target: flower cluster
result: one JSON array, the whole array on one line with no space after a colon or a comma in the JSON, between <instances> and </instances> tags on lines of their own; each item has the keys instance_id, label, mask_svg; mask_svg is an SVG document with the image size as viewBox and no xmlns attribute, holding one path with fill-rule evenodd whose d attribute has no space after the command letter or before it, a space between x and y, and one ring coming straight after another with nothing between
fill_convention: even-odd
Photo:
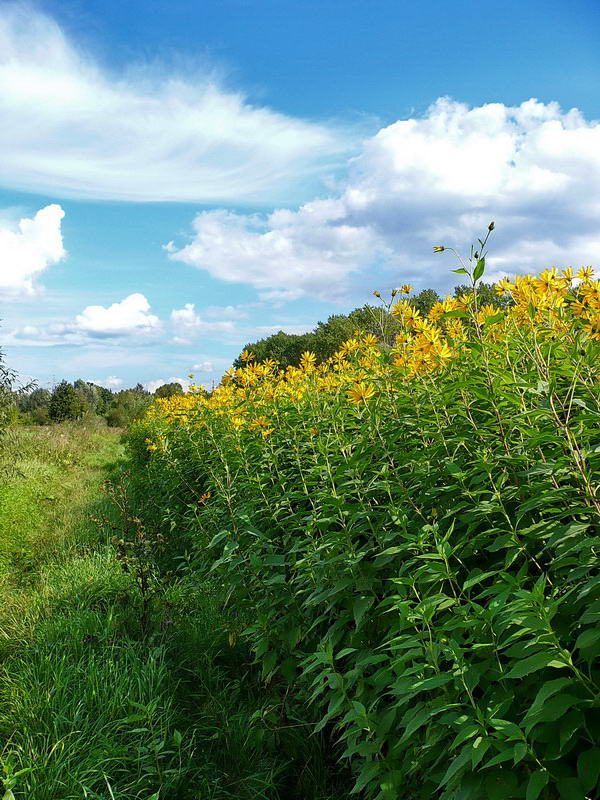
<instances>
[{"instance_id":1,"label":"flower cluster","mask_svg":"<svg viewBox=\"0 0 600 800\"><path fill-rule=\"evenodd\" d=\"M392 346L383 345L375 335L358 331L330 358L318 365L315 353L303 352L298 365L281 369L273 359L257 362L253 353L245 351L240 355L244 366L226 371L218 388L208 397L200 387L192 387L188 393L158 400L150 412L174 423L204 425L208 415L223 417L234 431L246 430L266 439L274 432L278 415L287 404L306 404L323 394L336 395L352 406L361 407L376 400L383 393L394 392L403 382L428 378L444 370L474 345L503 342L507 344L532 337L561 337L570 342L575 337L600 341L600 281L595 280L592 267L584 267L574 274L570 267L560 271L554 267L536 275L517 276L512 280L504 278L497 283L496 292L506 300L506 310L478 303L477 291L457 298L449 296L434 304L426 316L422 316L408 295L413 288L407 285L392 293L406 295L389 307L399 327ZM153 452L159 445L148 441L148 449Z\"/></svg>"}]
</instances>

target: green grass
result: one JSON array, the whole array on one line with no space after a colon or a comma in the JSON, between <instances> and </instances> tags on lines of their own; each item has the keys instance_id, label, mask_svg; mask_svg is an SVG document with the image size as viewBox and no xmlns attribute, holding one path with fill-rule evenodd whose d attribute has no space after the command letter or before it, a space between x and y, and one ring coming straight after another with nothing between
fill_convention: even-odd
<instances>
[{"instance_id":1,"label":"green grass","mask_svg":"<svg viewBox=\"0 0 600 800\"><path fill-rule=\"evenodd\" d=\"M62 425L45 428L9 430L0 454L3 490L0 500L0 766L4 767L5 789L11 788L17 800L134 800L251 800L332 800L337 797L332 787L342 779L339 771L330 765L322 736L308 736L311 726L295 718L277 686L264 687L245 647L229 639L229 631L240 629L244 621L223 614L220 588L198 583L189 571L184 580L170 579L161 602L155 601L150 630L141 635L139 597L131 577L122 569L110 541L111 531L96 520L116 515L102 491L103 480L124 470L123 450L117 432L91 426Z\"/></svg>"}]
</instances>

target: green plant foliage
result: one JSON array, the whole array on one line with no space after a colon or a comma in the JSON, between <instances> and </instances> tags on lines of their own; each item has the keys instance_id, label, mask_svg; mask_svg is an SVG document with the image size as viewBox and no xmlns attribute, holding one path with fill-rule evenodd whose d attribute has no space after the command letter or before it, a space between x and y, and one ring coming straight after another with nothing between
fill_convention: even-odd
<instances>
[{"instance_id":1,"label":"green plant foliage","mask_svg":"<svg viewBox=\"0 0 600 800\"><path fill-rule=\"evenodd\" d=\"M266 680L286 682L321 717L314 729L334 731L354 769L356 795L381 800L465 800L527 798L582 800L598 796L600 723L600 506L598 496L600 465L600 412L597 382L598 343L580 334L555 339L532 327L503 340L475 341L437 377L410 380L355 406L341 393L310 393L297 402L281 403L266 442L258 431L236 429L215 412L199 425L170 423L157 415L135 425L128 441L140 478L157 505L144 511L166 530L184 530L194 570L217 576L229 590L229 602L250 621L242 635L249 641ZM473 265L483 274L482 256Z\"/></svg>"},{"instance_id":2,"label":"green plant foliage","mask_svg":"<svg viewBox=\"0 0 600 800\"><path fill-rule=\"evenodd\" d=\"M244 350L254 353L258 361L273 359L283 369L290 365L297 365L303 352L308 351L315 353L318 363L324 361L336 352L344 341L353 336L358 329L380 336L382 327L382 311L375 307L366 305L353 311L346 315L331 315L325 323L319 322L313 331L302 334L289 334L282 331L253 343L247 344ZM390 331L397 327L390 314L384 312L383 324L387 321ZM244 361L239 356L234 362L235 367L243 366Z\"/></svg>"}]
</instances>

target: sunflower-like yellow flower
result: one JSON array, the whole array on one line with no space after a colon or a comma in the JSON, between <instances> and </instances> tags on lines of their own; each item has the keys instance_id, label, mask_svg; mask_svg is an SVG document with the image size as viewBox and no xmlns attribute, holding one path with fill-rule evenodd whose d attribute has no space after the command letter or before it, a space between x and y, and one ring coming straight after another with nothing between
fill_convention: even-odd
<instances>
[{"instance_id":1,"label":"sunflower-like yellow flower","mask_svg":"<svg viewBox=\"0 0 600 800\"><path fill-rule=\"evenodd\" d=\"M368 401L374 395L375 391L373 384L368 384L361 381L353 386L347 393L347 396L350 402L355 405L359 405Z\"/></svg>"},{"instance_id":2,"label":"sunflower-like yellow flower","mask_svg":"<svg viewBox=\"0 0 600 800\"><path fill-rule=\"evenodd\" d=\"M310 351L306 351L301 354L300 360L300 367L306 371L308 371L313 368L316 362L316 355Z\"/></svg>"},{"instance_id":3,"label":"sunflower-like yellow flower","mask_svg":"<svg viewBox=\"0 0 600 800\"><path fill-rule=\"evenodd\" d=\"M586 266L579 269L577 273L577 278L584 282L591 281L594 275L594 269L590 266Z\"/></svg>"},{"instance_id":4,"label":"sunflower-like yellow flower","mask_svg":"<svg viewBox=\"0 0 600 800\"><path fill-rule=\"evenodd\" d=\"M367 347L373 347L377 345L379 341L377 337L373 334L365 334L362 339L362 344Z\"/></svg>"}]
</instances>

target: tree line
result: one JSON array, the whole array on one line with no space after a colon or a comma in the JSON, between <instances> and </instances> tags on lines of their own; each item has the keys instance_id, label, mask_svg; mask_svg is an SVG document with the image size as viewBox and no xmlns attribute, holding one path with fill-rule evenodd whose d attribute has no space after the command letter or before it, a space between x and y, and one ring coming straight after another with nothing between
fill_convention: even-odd
<instances>
[{"instance_id":1,"label":"tree line","mask_svg":"<svg viewBox=\"0 0 600 800\"><path fill-rule=\"evenodd\" d=\"M302 353L306 351L313 352L316 356L317 363L321 363L333 355L345 341L353 337L358 330L373 334L386 344L392 344L399 324L387 309L386 303L379 306L367 304L346 314L331 315L326 322L319 322L313 331L302 334L291 334L281 331L259 340L246 344L242 353L253 353L258 362L273 358L283 370L288 366L297 366ZM435 289L427 288L407 300L420 312L424 318L435 304L443 299ZM478 284L477 293L479 305L489 304L500 309L506 305L507 301L496 293L494 284ZM454 288L454 296L459 297L472 294L472 286L460 285ZM233 366L237 368L243 366L244 360L241 353L234 362Z\"/></svg>"},{"instance_id":2,"label":"tree line","mask_svg":"<svg viewBox=\"0 0 600 800\"><path fill-rule=\"evenodd\" d=\"M58 422L79 420L92 417L103 418L109 426L123 427L142 416L154 398L183 393L180 383L163 384L152 394L139 383L132 388L114 391L89 381L79 379L71 383L64 379L51 390L44 388L35 388L24 391L9 391L7 399L9 407L9 421L15 423L44 425Z\"/></svg>"}]
</instances>

